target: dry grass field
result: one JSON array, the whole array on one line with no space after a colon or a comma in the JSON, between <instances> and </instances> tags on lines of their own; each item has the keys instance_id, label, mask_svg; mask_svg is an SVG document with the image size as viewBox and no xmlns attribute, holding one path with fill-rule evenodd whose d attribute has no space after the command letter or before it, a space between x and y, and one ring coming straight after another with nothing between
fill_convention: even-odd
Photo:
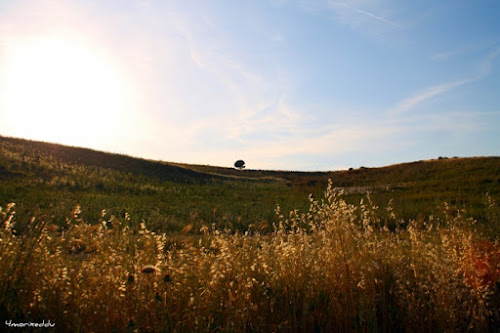
<instances>
[{"instance_id":1,"label":"dry grass field","mask_svg":"<svg viewBox=\"0 0 500 333\"><path fill-rule=\"evenodd\" d=\"M2 319L17 322L50 320L61 331L99 332L104 331L204 331L306 332L397 331L493 331L500 323L499 302L500 246L474 231L474 221L450 210L445 221L413 220L405 227L392 231L377 218L378 208L368 201L358 206L349 205L329 186L322 201L311 200L309 212L280 215L280 221L270 233L260 234L258 225L241 234L204 225L199 236L158 234L149 230L143 221L134 227L127 214L123 219L103 213L98 224L92 225L81 219L79 206L75 208L63 228L33 218L20 236L14 233L15 208L13 204L1 208L2 228L0 234L0 283Z\"/></svg>"},{"instance_id":2,"label":"dry grass field","mask_svg":"<svg viewBox=\"0 0 500 333\"><path fill-rule=\"evenodd\" d=\"M201 174L202 165L182 169L129 158L92 152L78 162L62 155L61 150L81 156L68 148L31 143L39 148L30 150L30 144L2 140L0 232L0 320L3 329L9 329L4 323L52 322L56 331L89 332L378 332L419 332L494 331L500 327L500 267L498 185L498 159L485 159L490 171L469 171L459 183L470 192L456 193L450 180L464 169L480 168L481 160L454 159L395 166L392 184L386 168L310 174L256 171L245 173L246 180L238 180L236 169L232 179L224 178L222 167ZM403 215L438 199L450 191L463 199L426 208L432 211L408 218ZM404 171L413 175L413 185L404 184ZM354 192L352 180L358 188L374 190L371 194ZM447 174L452 178L433 178L428 175ZM334 179L323 184L322 178L327 176ZM477 188L472 186L479 180L485 183ZM301 209L287 209L299 202ZM317 195L319 186L324 186L322 195ZM303 194L305 204L295 199ZM432 187L439 196L430 197ZM49 154L43 147L58 150ZM476 210L478 219L467 209ZM383 200L392 193L394 200ZM382 182L396 191L386 190ZM409 205L406 211L397 205ZM430 171L421 164L432 165Z\"/></svg>"}]
</instances>

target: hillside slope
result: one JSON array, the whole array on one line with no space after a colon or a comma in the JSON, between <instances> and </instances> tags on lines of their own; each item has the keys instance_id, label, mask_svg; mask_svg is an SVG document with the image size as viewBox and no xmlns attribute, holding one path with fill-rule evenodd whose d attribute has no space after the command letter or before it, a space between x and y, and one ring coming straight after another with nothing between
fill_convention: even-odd
<instances>
[{"instance_id":1,"label":"hillside slope","mask_svg":"<svg viewBox=\"0 0 500 333\"><path fill-rule=\"evenodd\" d=\"M156 229L178 230L187 224L213 223L243 230L251 223L270 224L277 221L274 211L278 203L284 212L295 209L306 211L308 207L308 195L312 193L315 198L320 198L330 178L334 186L344 190L344 199L351 203L358 203L369 191L374 204L383 208L392 200L395 211L403 220L442 213L445 202L460 209L466 209L470 215L479 220L487 220L487 195L497 203L500 199L500 157L488 157L440 159L407 163L378 168L361 168L356 170L329 172L298 172L255 170L238 170L230 168L153 161L86 149L19 139L0 137L0 205L15 201L18 206L18 218L27 220L31 214L39 214L62 224L76 204L80 205L88 221L98 221L103 209L118 216L127 212L135 221L146 220Z\"/></svg>"}]
</instances>

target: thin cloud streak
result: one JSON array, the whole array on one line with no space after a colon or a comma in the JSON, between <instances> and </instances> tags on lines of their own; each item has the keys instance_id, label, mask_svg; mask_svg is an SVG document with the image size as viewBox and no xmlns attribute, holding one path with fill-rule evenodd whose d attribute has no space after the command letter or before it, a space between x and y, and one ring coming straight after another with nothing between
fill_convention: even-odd
<instances>
[{"instance_id":1,"label":"thin cloud streak","mask_svg":"<svg viewBox=\"0 0 500 333\"><path fill-rule=\"evenodd\" d=\"M384 17L378 16L370 12L363 10L359 9L355 9L356 11L357 12L368 16L380 21L390 24L395 24Z\"/></svg>"},{"instance_id":2,"label":"thin cloud streak","mask_svg":"<svg viewBox=\"0 0 500 333\"><path fill-rule=\"evenodd\" d=\"M390 115L399 115L408 111L421 103L434 97L445 93L463 85L481 80L487 77L492 71L492 64L495 59L500 53L500 48L498 48L488 54L485 58L479 65L478 74L473 77L432 86L422 91L399 102L389 112Z\"/></svg>"},{"instance_id":3,"label":"thin cloud streak","mask_svg":"<svg viewBox=\"0 0 500 333\"><path fill-rule=\"evenodd\" d=\"M340 15L345 19L348 21L351 20L346 15L345 11L340 10L339 6L340 7L346 8L351 12L363 15L376 20L392 25L397 25L397 24L386 18L382 16L378 15L371 11L370 11L360 8L355 7L343 2L329 1L330 7L333 10L339 15Z\"/></svg>"},{"instance_id":4,"label":"thin cloud streak","mask_svg":"<svg viewBox=\"0 0 500 333\"><path fill-rule=\"evenodd\" d=\"M474 80L471 79L465 79L439 85L432 86L417 94L401 101L392 109L389 112L389 114L394 115L399 115L406 112L414 107L419 104L427 100L439 95L447 92L455 88L463 85Z\"/></svg>"}]
</instances>

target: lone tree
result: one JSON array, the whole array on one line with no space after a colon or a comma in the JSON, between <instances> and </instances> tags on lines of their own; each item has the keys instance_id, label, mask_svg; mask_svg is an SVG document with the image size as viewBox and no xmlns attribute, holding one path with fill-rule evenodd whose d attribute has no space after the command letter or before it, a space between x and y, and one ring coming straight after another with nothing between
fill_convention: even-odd
<instances>
[{"instance_id":1,"label":"lone tree","mask_svg":"<svg viewBox=\"0 0 500 333\"><path fill-rule=\"evenodd\" d=\"M241 170L244 168L245 168L245 162L242 160L237 160L234 164L235 168L237 168Z\"/></svg>"}]
</instances>

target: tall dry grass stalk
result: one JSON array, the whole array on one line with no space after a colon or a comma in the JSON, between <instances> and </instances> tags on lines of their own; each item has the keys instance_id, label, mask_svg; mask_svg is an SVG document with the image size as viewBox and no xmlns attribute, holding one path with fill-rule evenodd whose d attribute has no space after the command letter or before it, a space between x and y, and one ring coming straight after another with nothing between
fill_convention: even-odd
<instances>
[{"instance_id":1,"label":"tall dry grass stalk","mask_svg":"<svg viewBox=\"0 0 500 333\"><path fill-rule=\"evenodd\" d=\"M491 242L477 254L482 237L475 231L473 222L458 212L449 211L446 220L427 220L397 221L398 228L392 231L378 219L378 209L368 198L358 206L348 205L330 184L322 201L311 199L310 211L302 213L295 211L285 216L277 209L281 221L269 234L260 234L259 229L242 234L204 226L199 236L155 234L148 229L144 221L134 228L127 217L120 219L104 213L99 223L91 225L80 219L80 208L75 209L63 229L44 228L42 223L17 236L13 232L13 205L1 211L3 224L0 234L0 277L2 318L20 321L51 320L61 330L83 331L255 331L259 332L288 331L348 332L357 331L488 331L500 326L498 287L499 258L494 252L499 247ZM488 276L474 269L488 266Z\"/></svg>"}]
</instances>

